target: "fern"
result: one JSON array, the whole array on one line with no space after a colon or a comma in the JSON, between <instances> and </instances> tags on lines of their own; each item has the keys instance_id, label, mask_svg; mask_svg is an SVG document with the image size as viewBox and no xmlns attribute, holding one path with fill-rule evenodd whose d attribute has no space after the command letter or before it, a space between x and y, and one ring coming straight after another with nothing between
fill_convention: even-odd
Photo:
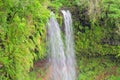
<instances>
[{"instance_id":1,"label":"fern","mask_svg":"<svg viewBox=\"0 0 120 80\"><path fill-rule=\"evenodd\" d=\"M34 59L36 59L43 58L45 55L45 42L44 44L45 36L45 25L47 20L49 16L49 10L43 4L45 3L40 3L39 0L28 1L20 0L22 1L10 0L5 0L7 1L0 0L0 18L1 16L0 23L0 66L1 64L0 71L0 79L9 80L30 80L29 75L29 69L33 67L33 63ZM35 50L37 50L38 53L37 54Z\"/></svg>"}]
</instances>

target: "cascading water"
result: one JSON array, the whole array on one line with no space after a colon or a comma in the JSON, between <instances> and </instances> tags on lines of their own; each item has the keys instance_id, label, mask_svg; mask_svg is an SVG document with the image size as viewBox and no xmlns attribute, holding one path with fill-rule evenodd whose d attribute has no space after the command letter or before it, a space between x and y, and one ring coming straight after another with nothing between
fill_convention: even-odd
<instances>
[{"instance_id":1,"label":"cascading water","mask_svg":"<svg viewBox=\"0 0 120 80\"><path fill-rule=\"evenodd\" d=\"M63 15L64 19L65 29L65 43L66 49L65 47L66 58L66 62L68 70L68 77L69 79L67 80L75 80L76 76L75 63L76 63L75 58L74 52L74 48L73 44L74 46L73 35L72 23L71 12L70 14L69 10L64 11L66 10L62 10Z\"/></svg>"},{"instance_id":2,"label":"cascading water","mask_svg":"<svg viewBox=\"0 0 120 80\"><path fill-rule=\"evenodd\" d=\"M75 80L75 68L74 64L75 64L74 54L73 43L72 30L71 26L72 28L72 23L71 14L67 11L62 11L63 15L64 15L65 23L65 32L66 36L65 34L66 40L66 48L64 48L63 42L61 36L60 32L61 33L59 26L59 24L58 24L56 19L55 18L53 13L51 13L51 17L49 21L47 26L48 36L47 41L48 39L48 46L49 60L50 68L49 66L50 71L50 75L48 80ZM67 20L69 21L66 21Z\"/></svg>"},{"instance_id":3,"label":"cascading water","mask_svg":"<svg viewBox=\"0 0 120 80\"><path fill-rule=\"evenodd\" d=\"M60 31L59 24L58 24L56 19L54 18L54 14L52 13L51 17L48 23L48 41L49 39L48 43L49 41L49 47L48 45L49 49L49 52L47 53L51 54L49 56L50 68L51 66L50 70L51 68L50 72L51 70L50 75L51 73L50 77L50 80L68 80L68 78L67 74L68 74L66 70L67 70L66 64L66 60L64 52L64 47L60 33Z\"/></svg>"}]
</instances>

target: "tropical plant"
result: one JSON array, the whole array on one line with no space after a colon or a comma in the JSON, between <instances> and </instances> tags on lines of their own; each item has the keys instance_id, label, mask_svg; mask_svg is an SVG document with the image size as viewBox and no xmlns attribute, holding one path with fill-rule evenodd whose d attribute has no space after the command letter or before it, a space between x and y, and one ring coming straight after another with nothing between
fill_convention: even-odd
<instances>
[{"instance_id":1,"label":"tropical plant","mask_svg":"<svg viewBox=\"0 0 120 80\"><path fill-rule=\"evenodd\" d=\"M49 11L45 5L44 4L46 3L43 3L48 1L44 0L44 2L41 2L41 0L32 0L27 1L23 0L20 1L16 0L9 0L3 1L5 0L0 0L0 40L0 79L3 80L30 80L28 73L29 73L30 68L32 68L34 59L36 59L43 58L45 55L45 45L44 41L45 41L46 30L45 25L47 20L49 16Z\"/></svg>"}]
</instances>

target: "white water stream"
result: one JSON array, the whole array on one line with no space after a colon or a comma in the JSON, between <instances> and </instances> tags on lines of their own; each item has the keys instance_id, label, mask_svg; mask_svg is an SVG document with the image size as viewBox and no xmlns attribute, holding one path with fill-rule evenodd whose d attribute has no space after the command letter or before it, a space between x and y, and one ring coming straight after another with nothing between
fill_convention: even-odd
<instances>
[{"instance_id":1,"label":"white water stream","mask_svg":"<svg viewBox=\"0 0 120 80\"><path fill-rule=\"evenodd\" d=\"M73 37L72 33L73 35L72 26L72 21L70 12L68 10L66 11L62 10L63 16L64 16L65 32L65 47L64 47L61 35L61 31L59 27L59 25L56 19L55 18L54 13L51 13L51 17L48 23L47 27L48 31L47 29L48 33L48 47L49 59L49 63L51 68L49 69L51 69L50 76L49 80L75 80L76 75L75 66L75 58L73 45L74 41L73 43Z\"/></svg>"}]
</instances>

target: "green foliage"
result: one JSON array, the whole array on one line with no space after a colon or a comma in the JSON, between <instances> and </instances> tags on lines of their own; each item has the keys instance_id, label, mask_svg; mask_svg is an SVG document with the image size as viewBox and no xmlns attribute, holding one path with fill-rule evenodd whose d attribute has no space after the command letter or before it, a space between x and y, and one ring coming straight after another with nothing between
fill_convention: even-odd
<instances>
[{"instance_id":1,"label":"green foliage","mask_svg":"<svg viewBox=\"0 0 120 80\"><path fill-rule=\"evenodd\" d=\"M102 41L102 39L105 35L104 31L103 33L103 28L102 28L98 26L93 27L92 25L92 30L89 30L87 26L85 29L85 32L84 33L80 32L77 33L75 37L76 41L75 44L76 42L76 47L75 48L78 55L81 53L81 55L87 55L85 54L89 55L88 54L91 56L102 55L112 54L119 55L120 53L119 51L120 47L120 46L112 46L111 44L111 46L108 44L102 44L101 39ZM82 27L83 26L80 26L80 30Z\"/></svg>"},{"instance_id":2,"label":"green foliage","mask_svg":"<svg viewBox=\"0 0 120 80\"><path fill-rule=\"evenodd\" d=\"M53 0L50 2L56 6L59 6L57 7L53 7L58 9L60 9L58 8L65 7L71 7L75 2L76 1L68 0Z\"/></svg>"},{"instance_id":3,"label":"green foliage","mask_svg":"<svg viewBox=\"0 0 120 80\"><path fill-rule=\"evenodd\" d=\"M120 34L119 36L120 28L120 20L119 22L120 16L120 9L119 11L120 4L119 6L120 1L118 0L113 1L115 0L104 0L102 1L103 5L102 8L102 12L101 16L104 20L104 26L106 27L106 31L109 31L106 33L110 35L109 39L110 38L112 38L115 42L119 42L119 40Z\"/></svg>"},{"instance_id":4,"label":"green foliage","mask_svg":"<svg viewBox=\"0 0 120 80\"><path fill-rule=\"evenodd\" d=\"M81 59L80 57L77 63L78 63L78 69L77 67L78 71L77 69L78 76L77 80L119 80L120 76L119 78L120 70L119 72L120 67L119 67L120 65L117 65L115 61L114 63L112 60L109 59L112 58L107 56L97 57L83 57L82 55Z\"/></svg>"},{"instance_id":5,"label":"green foliage","mask_svg":"<svg viewBox=\"0 0 120 80\"><path fill-rule=\"evenodd\" d=\"M75 42L76 46L75 47L77 55L88 55L93 56L100 55L115 54L115 56L119 56L120 52L119 39L120 36L119 35L120 30L119 25L119 14L120 16L118 9L119 11L119 4L116 4L120 2L120 1L108 0L101 0L103 1L95 0L96 1L90 0L76 0L77 10L75 8L75 10L80 13L78 14L73 13L73 17L75 34ZM73 10L72 12L74 12Z\"/></svg>"},{"instance_id":6,"label":"green foliage","mask_svg":"<svg viewBox=\"0 0 120 80\"><path fill-rule=\"evenodd\" d=\"M108 12L106 14L109 18L116 19L120 18L120 9L119 11L120 5L119 6L120 2L119 0L104 0L102 1L103 3L103 7L105 12Z\"/></svg>"},{"instance_id":7,"label":"green foliage","mask_svg":"<svg viewBox=\"0 0 120 80\"><path fill-rule=\"evenodd\" d=\"M88 27L86 27L85 32L85 33L78 32L75 38L76 38L76 50L79 54L79 52L83 54L88 54L93 55L98 53L100 52L98 52L101 47L99 44L100 44L100 40L102 36L103 35L99 35L103 32L102 31L100 27L94 27L93 30L89 30ZM83 27L81 26L80 26L81 28ZM78 36L79 35L81 36Z\"/></svg>"},{"instance_id":8,"label":"green foliage","mask_svg":"<svg viewBox=\"0 0 120 80\"><path fill-rule=\"evenodd\" d=\"M55 9L55 12L57 10L58 11L62 5L61 1L60 3L59 0L53 0L55 1L50 1L52 2L48 5L51 7Z\"/></svg>"},{"instance_id":9,"label":"green foliage","mask_svg":"<svg viewBox=\"0 0 120 80\"><path fill-rule=\"evenodd\" d=\"M0 0L0 40L0 80L30 80L28 73L30 68L33 67L33 60L36 59L43 58L45 55L45 45L44 41L45 41L46 30L45 25L47 20L49 16L49 10L45 7L48 5L43 2L47 2L48 1L41 2L41 0L32 0L27 1L23 0L20 1L16 0ZM45 4L45 6L43 5Z\"/></svg>"}]
</instances>

